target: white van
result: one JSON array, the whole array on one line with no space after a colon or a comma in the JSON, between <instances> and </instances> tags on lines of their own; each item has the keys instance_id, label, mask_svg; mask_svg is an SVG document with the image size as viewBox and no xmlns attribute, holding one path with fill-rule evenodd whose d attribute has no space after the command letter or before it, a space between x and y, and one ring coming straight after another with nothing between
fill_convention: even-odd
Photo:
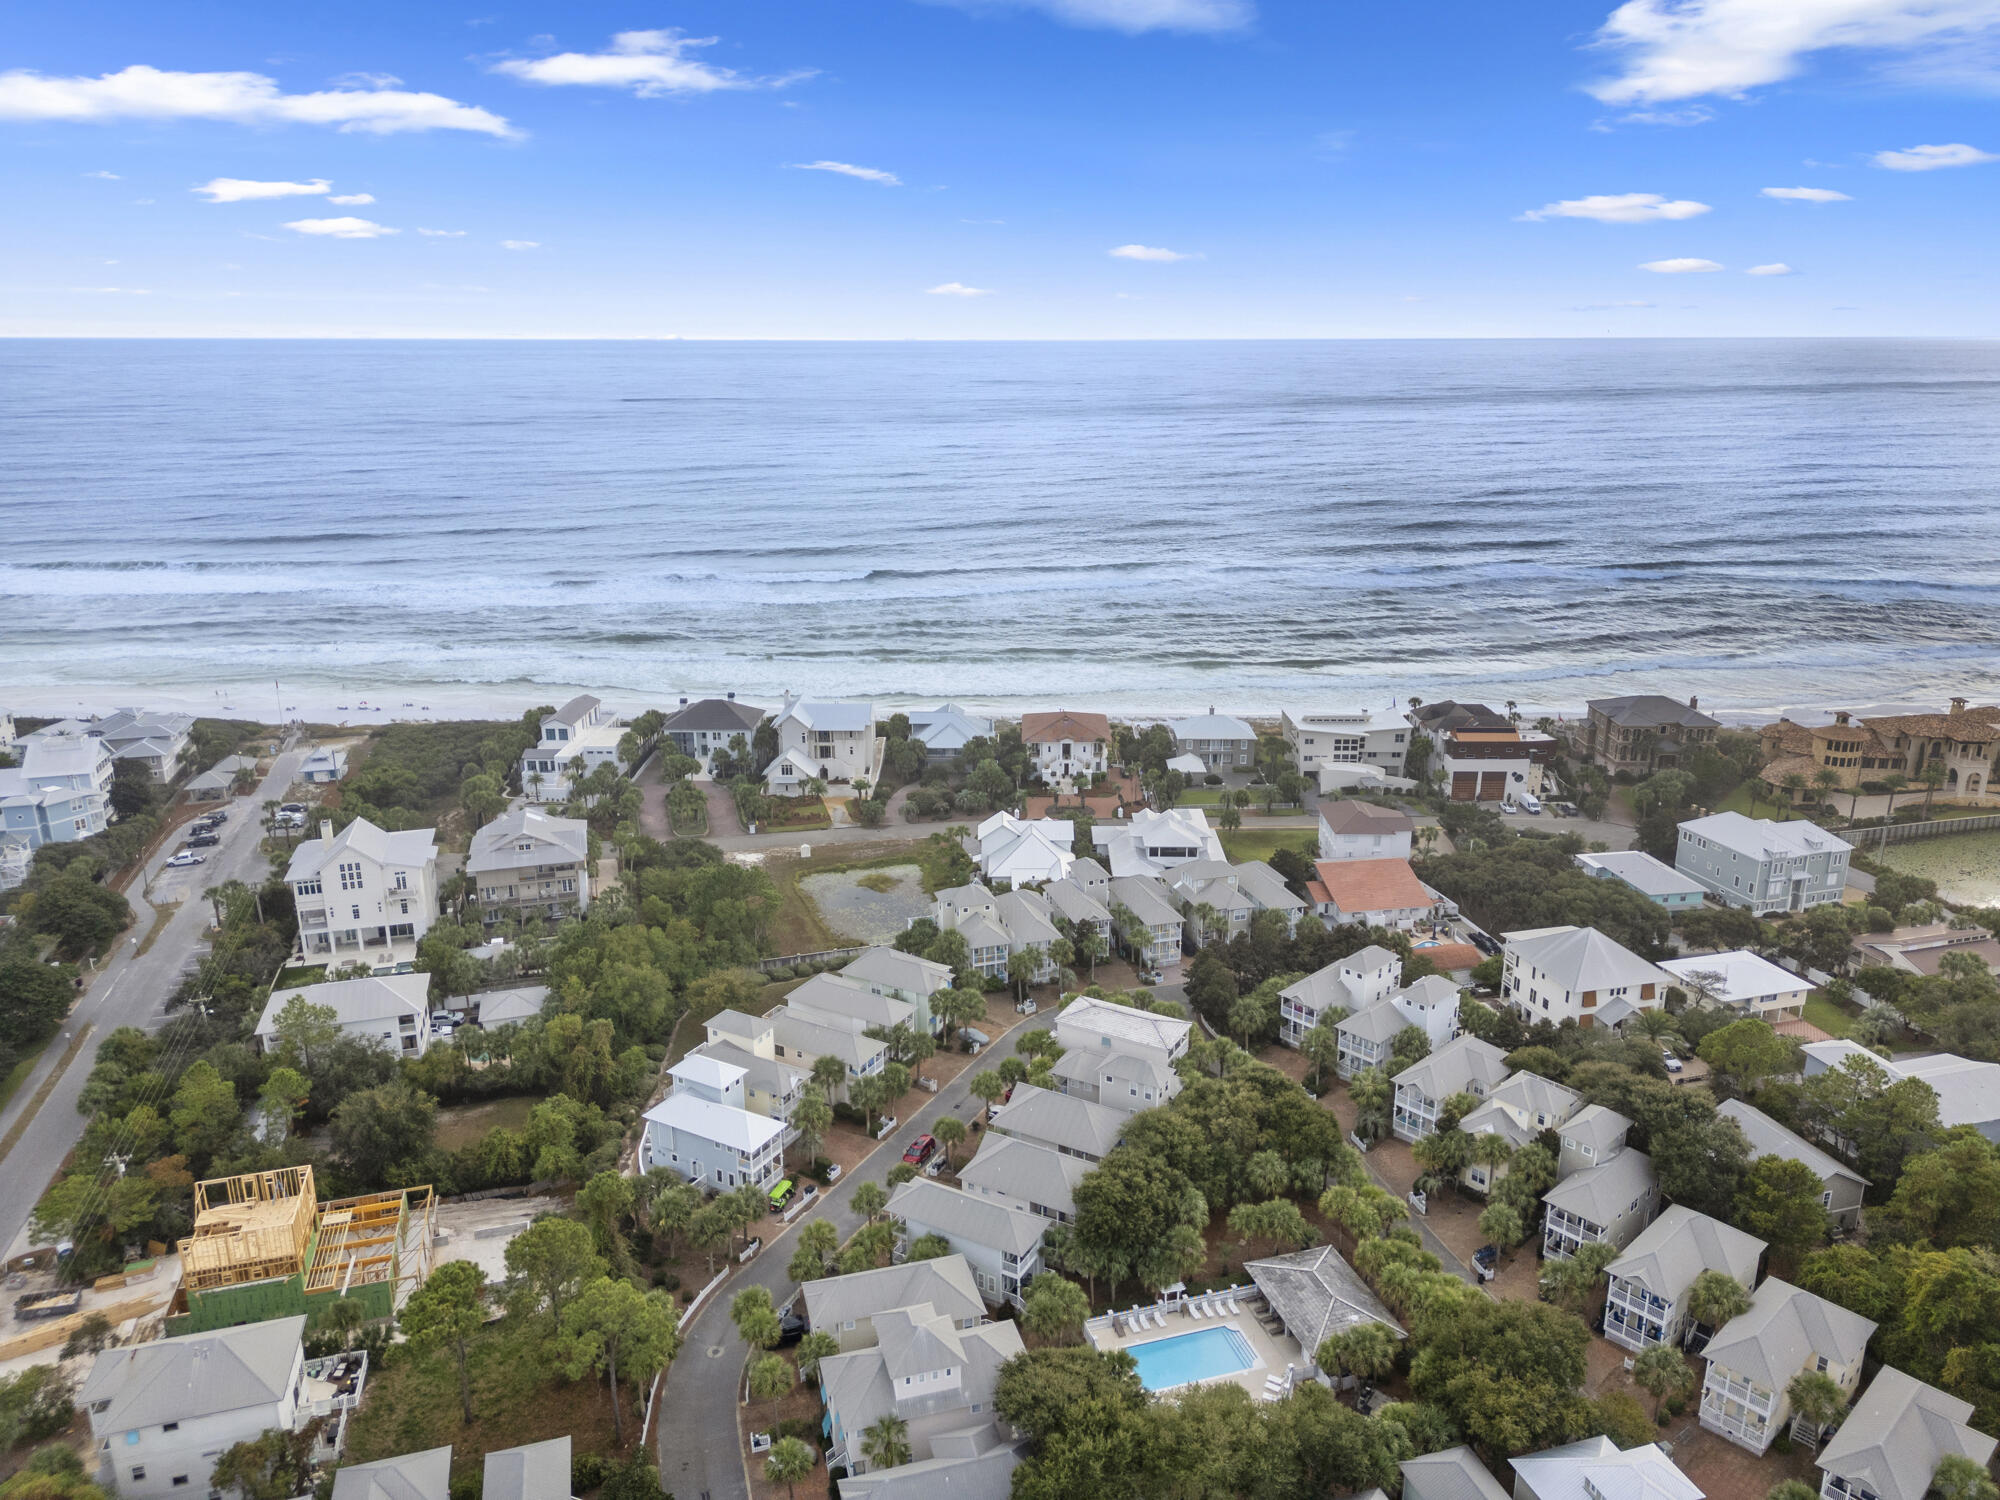
<instances>
[{"instance_id":1,"label":"white van","mask_svg":"<svg viewBox=\"0 0 2000 1500\"><path fill-rule=\"evenodd\" d=\"M1521 811L1531 815L1540 816L1543 811L1543 806L1539 798L1530 793L1522 792L1517 794L1517 800Z\"/></svg>"}]
</instances>

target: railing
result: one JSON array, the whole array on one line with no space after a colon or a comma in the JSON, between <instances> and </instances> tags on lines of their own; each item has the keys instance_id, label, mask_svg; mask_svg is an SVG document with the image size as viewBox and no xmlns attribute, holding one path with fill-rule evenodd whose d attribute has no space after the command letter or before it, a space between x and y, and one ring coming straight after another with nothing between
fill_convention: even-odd
<instances>
[{"instance_id":1,"label":"railing","mask_svg":"<svg viewBox=\"0 0 2000 1500\"><path fill-rule=\"evenodd\" d=\"M2000 813L1953 819L1946 819L1845 830L1842 835L1858 847L1864 847L1871 842L1877 846L1957 833L1982 831L2000 828Z\"/></svg>"}]
</instances>

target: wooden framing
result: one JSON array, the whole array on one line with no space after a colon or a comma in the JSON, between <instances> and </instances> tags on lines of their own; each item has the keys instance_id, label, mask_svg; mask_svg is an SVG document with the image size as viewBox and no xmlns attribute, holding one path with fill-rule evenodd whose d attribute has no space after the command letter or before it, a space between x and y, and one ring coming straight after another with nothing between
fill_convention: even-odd
<instances>
[{"instance_id":1,"label":"wooden framing","mask_svg":"<svg viewBox=\"0 0 2000 1500\"><path fill-rule=\"evenodd\" d=\"M319 1211L310 1265L305 1269L304 1294L345 1294L355 1287L377 1282L410 1283L412 1290L428 1273L435 1227L435 1201L432 1187L426 1186L327 1202Z\"/></svg>"},{"instance_id":2,"label":"wooden framing","mask_svg":"<svg viewBox=\"0 0 2000 1500\"><path fill-rule=\"evenodd\" d=\"M198 1291L296 1275L303 1267L312 1237L316 1204L312 1167L302 1166L199 1182L195 1188L195 1221L192 1234L179 1243L183 1288Z\"/></svg>"}]
</instances>

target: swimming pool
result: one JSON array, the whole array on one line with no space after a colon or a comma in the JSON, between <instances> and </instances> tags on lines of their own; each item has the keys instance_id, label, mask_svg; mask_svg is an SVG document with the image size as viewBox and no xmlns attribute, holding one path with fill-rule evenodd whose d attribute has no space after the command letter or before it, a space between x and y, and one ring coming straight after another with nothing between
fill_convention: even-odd
<instances>
[{"instance_id":1,"label":"swimming pool","mask_svg":"<svg viewBox=\"0 0 2000 1500\"><path fill-rule=\"evenodd\" d=\"M1245 1336L1233 1326L1219 1325L1127 1346L1126 1351L1134 1357L1142 1384L1148 1391L1159 1391L1208 1379L1240 1373L1258 1365L1257 1357Z\"/></svg>"}]
</instances>

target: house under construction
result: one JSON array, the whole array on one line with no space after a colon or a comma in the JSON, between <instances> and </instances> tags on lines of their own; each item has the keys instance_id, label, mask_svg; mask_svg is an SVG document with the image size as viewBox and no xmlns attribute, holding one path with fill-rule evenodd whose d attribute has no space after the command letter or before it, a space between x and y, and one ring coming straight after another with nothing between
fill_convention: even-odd
<instances>
[{"instance_id":1,"label":"house under construction","mask_svg":"<svg viewBox=\"0 0 2000 1500\"><path fill-rule=\"evenodd\" d=\"M179 1242L182 1277L166 1322L169 1335L204 1331L302 1313L316 1321L328 1306L343 1298L359 1302L370 1321L391 1317L429 1272L435 1227L435 1201L429 1185L319 1203L311 1165L306 1165L199 1182L194 1189L195 1219L192 1235Z\"/></svg>"}]
</instances>

